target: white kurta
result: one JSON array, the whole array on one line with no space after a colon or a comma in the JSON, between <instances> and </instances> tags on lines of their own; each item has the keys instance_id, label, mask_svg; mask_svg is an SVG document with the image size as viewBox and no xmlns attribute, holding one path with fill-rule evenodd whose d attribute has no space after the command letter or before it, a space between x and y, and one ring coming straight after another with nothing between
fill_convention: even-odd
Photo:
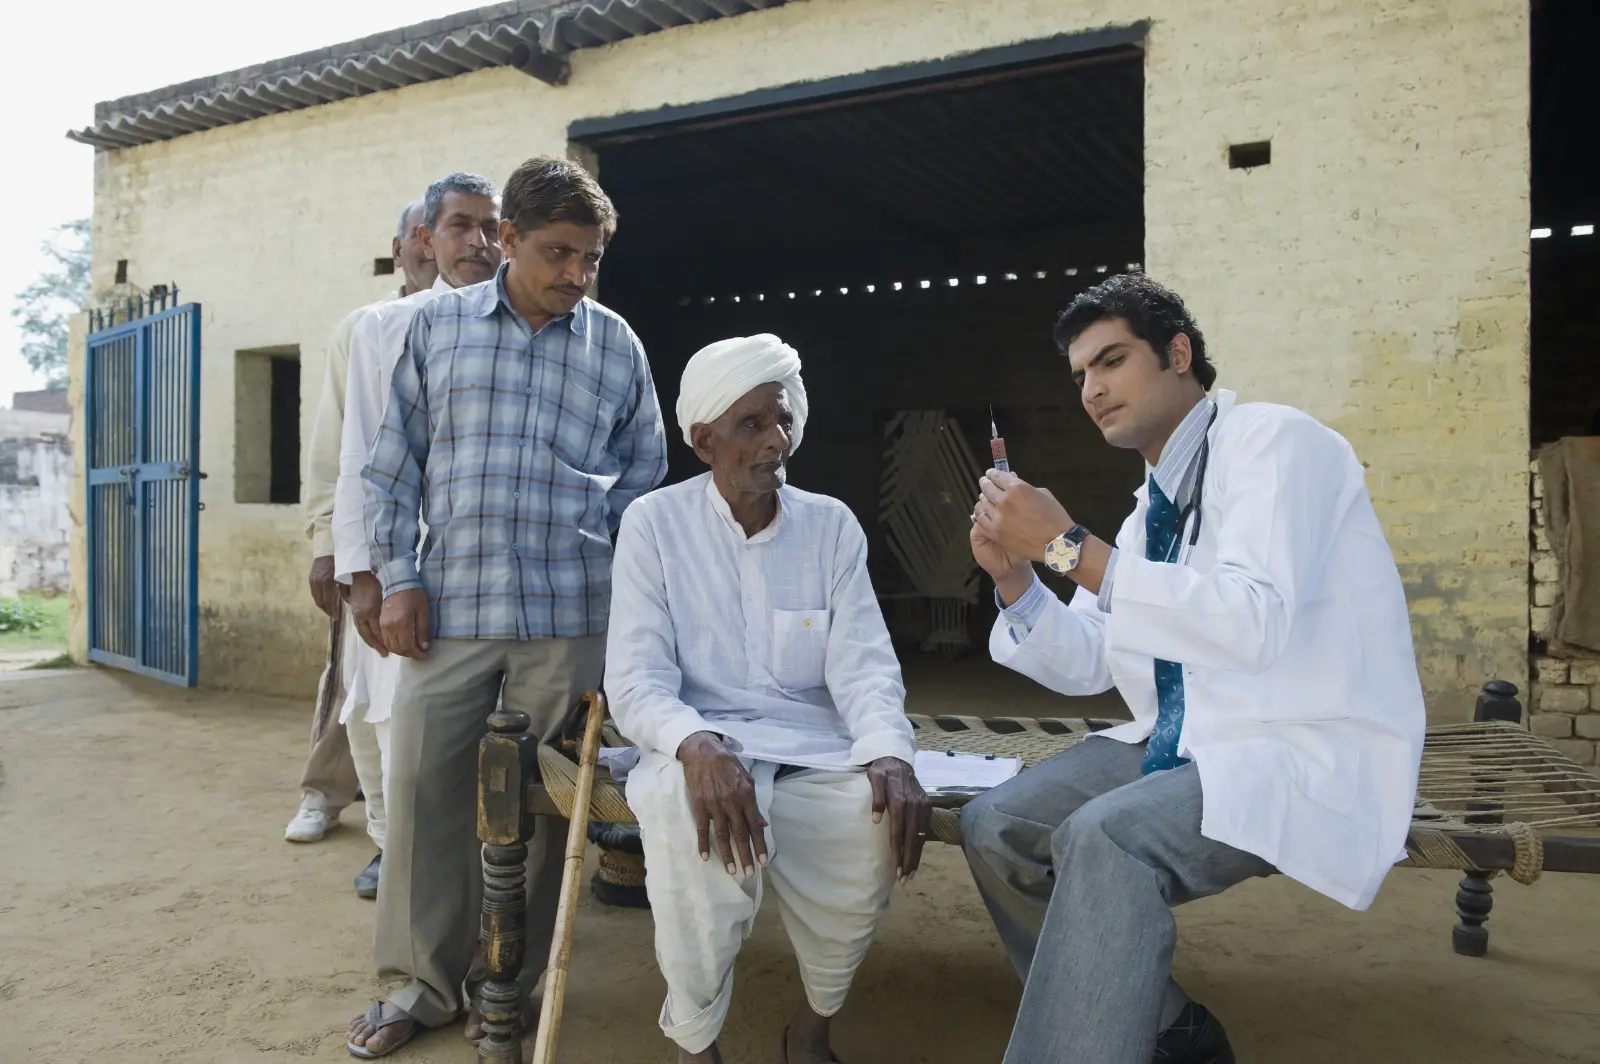
<instances>
[{"instance_id":1,"label":"white kurta","mask_svg":"<svg viewBox=\"0 0 1600 1064\"><path fill-rule=\"evenodd\" d=\"M819 769L857 768L886 755L913 762L916 743L905 715L902 676L867 572L865 537L849 508L835 499L784 487L777 521L748 540L707 474L641 497L624 514L615 549L605 688L620 731L637 745L674 757L683 740L697 731L717 732L743 757Z\"/></svg>"},{"instance_id":2,"label":"white kurta","mask_svg":"<svg viewBox=\"0 0 1600 1064\"><path fill-rule=\"evenodd\" d=\"M354 573L370 571L370 555L363 519L365 500L360 473L381 423L395 364L402 354L415 312L450 286L440 277L430 289L371 307L354 323L350 339L338 476L334 492L331 528L336 576L341 583L350 584ZM365 721L376 724L388 721L393 701L400 660L397 656L382 657L359 638L352 627L351 636L355 657L352 679L339 718L344 723L359 709ZM380 732L380 740L386 744L388 734Z\"/></svg>"},{"instance_id":3,"label":"white kurta","mask_svg":"<svg viewBox=\"0 0 1600 1064\"><path fill-rule=\"evenodd\" d=\"M871 786L862 767L883 756L914 760L914 738L904 712L900 671L866 571L866 539L850 511L836 500L784 487L776 521L747 539L708 475L643 496L625 512L617 540L605 683L619 728L642 749L640 761L627 778L627 797L640 822L659 964L669 990L659 1020L664 1033L687 1052L701 1052L716 1040L729 1007L734 960L771 879L812 1010L830 1016L839 1009L888 902L894 878L887 823L871 822ZM752 774L771 861L750 879L727 874L720 860L702 861L677 748L691 733L720 733ZM779 764L806 768L779 777Z\"/></svg>"},{"instance_id":4,"label":"white kurta","mask_svg":"<svg viewBox=\"0 0 1600 1064\"><path fill-rule=\"evenodd\" d=\"M1116 538L1119 554L1109 615L1081 588L1068 603L1052 601L1019 645L1001 616L990 638L993 659L1065 695L1095 694L1117 686L1135 720L1099 735L1137 743L1150 735L1157 713L1153 658L1182 663L1186 709L1178 751L1196 762L1204 791L1203 835L1267 859L1281 872L1354 909L1366 908L1404 847L1416 791L1426 717L1401 581L1365 487L1363 468L1345 439L1298 410L1269 404L1239 404L1223 390L1211 432L1198 543L1174 565L1145 560L1145 488Z\"/></svg>"}]
</instances>

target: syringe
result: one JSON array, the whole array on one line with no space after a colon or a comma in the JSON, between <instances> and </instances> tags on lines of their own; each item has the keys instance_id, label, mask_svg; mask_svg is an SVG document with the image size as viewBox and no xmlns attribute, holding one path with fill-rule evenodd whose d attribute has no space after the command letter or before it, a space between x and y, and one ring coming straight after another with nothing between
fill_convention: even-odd
<instances>
[{"instance_id":1,"label":"syringe","mask_svg":"<svg viewBox=\"0 0 1600 1064\"><path fill-rule=\"evenodd\" d=\"M991 405L990 409L991 425L991 451L993 462L993 468L1005 472L1011 472L1006 451L1005 441L998 433Z\"/></svg>"}]
</instances>

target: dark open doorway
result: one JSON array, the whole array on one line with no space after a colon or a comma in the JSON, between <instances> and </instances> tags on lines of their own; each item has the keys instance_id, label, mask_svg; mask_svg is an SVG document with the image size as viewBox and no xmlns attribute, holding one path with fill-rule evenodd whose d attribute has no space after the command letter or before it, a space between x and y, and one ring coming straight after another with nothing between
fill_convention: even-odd
<instances>
[{"instance_id":1,"label":"dark open doorway","mask_svg":"<svg viewBox=\"0 0 1600 1064\"><path fill-rule=\"evenodd\" d=\"M1531 252L1531 442L1535 448L1566 436L1600 434L1600 246L1593 227L1600 222L1600 149L1594 133L1600 120L1600 96L1595 90L1592 44L1600 33L1600 6L1580 0L1537 0L1532 4L1530 149L1532 229Z\"/></svg>"},{"instance_id":2,"label":"dark open doorway","mask_svg":"<svg viewBox=\"0 0 1600 1064\"><path fill-rule=\"evenodd\" d=\"M801 351L812 402L804 445L793 462L792 483L843 499L856 513L872 544L874 578L905 662L915 710L947 708L937 693L991 698L983 712L1000 713L1032 687L995 678L983 647L995 612L986 583L960 617L971 658L963 665L915 660L940 620L919 608L880 519L886 428L899 413L932 410L951 420L983 468L991 404L1018 473L1071 499L1075 517L1109 537L1129 510L1141 465L1136 455L1110 452L1081 409L1050 333L1055 316L1077 290L1143 260L1143 107L1140 28L969 57L935 67L883 72L711 106L576 124L572 136L597 154L600 175L623 219L607 259L600 295L643 336L670 424L672 482L701 472L670 414L683 364L702 345L729 336L774 332ZM1056 701L1049 713L1086 712ZM976 678L985 686L962 692L952 689Z\"/></svg>"}]
</instances>

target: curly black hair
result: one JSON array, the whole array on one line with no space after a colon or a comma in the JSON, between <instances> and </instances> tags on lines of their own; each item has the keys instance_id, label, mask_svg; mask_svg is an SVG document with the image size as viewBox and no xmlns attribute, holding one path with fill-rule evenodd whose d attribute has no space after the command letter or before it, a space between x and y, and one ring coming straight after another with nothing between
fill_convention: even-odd
<instances>
[{"instance_id":1,"label":"curly black hair","mask_svg":"<svg viewBox=\"0 0 1600 1064\"><path fill-rule=\"evenodd\" d=\"M1059 316L1054 331L1055 342L1062 352L1091 325L1100 320L1120 318L1126 321L1131 331L1153 347L1163 367L1170 366L1169 346L1176 335L1181 332L1189 338L1192 354L1191 371L1205 390L1209 391L1216 378L1216 370L1207 357L1203 334L1176 293L1142 273L1126 273L1113 276L1079 293Z\"/></svg>"}]
</instances>

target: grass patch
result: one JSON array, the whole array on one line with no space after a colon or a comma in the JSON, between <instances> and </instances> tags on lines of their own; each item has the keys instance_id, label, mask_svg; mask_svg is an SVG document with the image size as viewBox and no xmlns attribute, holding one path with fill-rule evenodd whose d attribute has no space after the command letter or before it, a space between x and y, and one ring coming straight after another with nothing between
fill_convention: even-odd
<instances>
[{"instance_id":1,"label":"grass patch","mask_svg":"<svg viewBox=\"0 0 1600 1064\"><path fill-rule=\"evenodd\" d=\"M37 670L70 668L75 664L69 652L64 651L54 657L25 666L26 670Z\"/></svg>"},{"instance_id":2,"label":"grass patch","mask_svg":"<svg viewBox=\"0 0 1600 1064\"><path fill-rule=\"evenodd\" d=\"M65 595L54 597L25 596L19 599L0 599L0 652L52 649L66 650L67 642L68 599Z\"/></svg>"}]
</instances>

